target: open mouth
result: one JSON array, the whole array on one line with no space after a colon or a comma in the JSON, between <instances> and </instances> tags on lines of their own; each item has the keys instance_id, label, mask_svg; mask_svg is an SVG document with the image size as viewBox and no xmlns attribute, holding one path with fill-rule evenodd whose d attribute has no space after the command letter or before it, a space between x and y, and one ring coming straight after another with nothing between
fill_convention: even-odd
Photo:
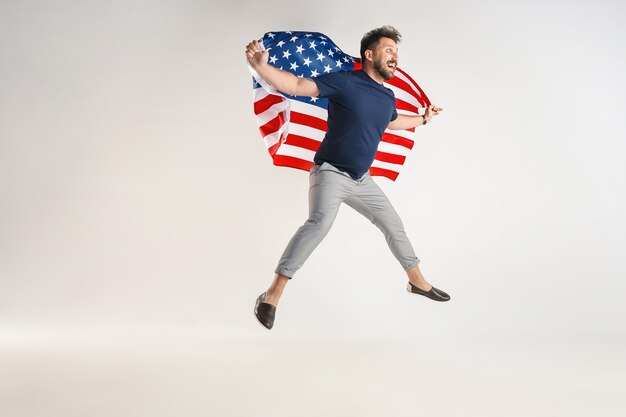
<instances>
[{"instance_id":1,"label":"open mouth","mask_svg":"<svg viewBox=\"0 0 626 417\"><path fill-rule=\"evenodd\" d=\"M394 63L388 63L387 66L389 68L392 70L395 70L396 64Z\"/></svg>"}]
</instances>

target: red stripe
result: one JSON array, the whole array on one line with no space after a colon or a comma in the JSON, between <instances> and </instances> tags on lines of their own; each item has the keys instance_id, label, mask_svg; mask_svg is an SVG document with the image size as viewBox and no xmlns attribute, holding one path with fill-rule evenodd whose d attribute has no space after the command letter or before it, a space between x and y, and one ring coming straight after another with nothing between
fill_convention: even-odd
<instances>
[{"instance_id":1,"label":"red stripe","mask_svg":"<svg viewBox=\"0 0 626 417\"><path fill-rule=\"evenodd\" d=\"M385 132L383 135L381 140L385 142L394 144L399 145L405 147L409 149L412 149L414 145L414 141L397 135Z\"/></svg>"},{"instance_id":2,"label":"red stripe","mask_svg":"<svg viewBox=\"0 0 626 417\"><path fill-rule=\"evenodd\" d=\"M279 148L281 144L281 143L279 140L278 142L268 148L268 151L270 155L274 155Z\"/></svg>"},{"instance_id":3,"label":"red stripe","mask_svg":"<svg viewBox=\"0 0 626 417\"><path fill-rule=\"evenodd\" d=\"M389 153L378 151L375 156L375 159L384 162L402 165L405 161L406 157L405 156Z\"/></svg>"},{"instance_id":4,"label":"red stripe","mask_svg":"<svg viewBox=\"0 0 626 417\"><path fill-rule=\"evenodd\" d=\"M320 145L322 143L316 140L301 136L292 134L289 134L285 143L290 145L307 149L316 152Z\"/></svg>"},{"instance_id":5,"label":"red stripe","mask_svg":"<svg viewBox=\"0 0 626 417\"><path fill-rule=\"evenodd\" d=\"M395 181L399 173L391 170L380 168L375 167L371 167L369 171L372 176L383 176Z\"/></svg>"},{"instance_id":6,"label":"red stripe","mask_svg":"<svg viewBox=\"0 0 626 417\"><path fill-rule=\"evenodd\" d=\"M426 106L429 106L431 103L429 99L418 84L414 81L412 77L411 77L404 71L399 68L396 68L397 72L398 71L406 77L418 90L420 94L423 99Z\"/></svg>"},{"instance_id":7,"label":"red stripe","mask_svg":"<svg viewBox=\"0 0 626 417\"><path fill-rule=\"evenodd\" d=\"M327 122L324 120L307 114L296 112L290 112L290 121L299 124L309 126L318 130L327 131Z\"/></svg>"},{"instance_id":8,"label":"red stripe","mask_svg":"<svg viewBox=\"0 0 626 417\"><path fill-rule=\"evenodd\" d=\"M281 96L269 94L262 99L254 102L254 111L255 115L262 113L274 104L282 102L285 99Z\"/></svg>"},{"instance_id":9,"label":"red stripe","mask_svg":"<svg viewBox=\"0 0 626 417\"><path fill-rule=\"evenodd\" d=\"M387 83L404 91L414 97L420 103L423 107L425 104L424 100L414 91L408 83L398 77L394 77L391 79L386 81Z\"/></svg>"},{"instance_id":10,"label":"red stripe","mask_svg":"<svg viewBox=\"0 0 626 417\"><path fill-rule=\"evenodd\" d=\"M283 155L275 155L273 158L274 165L281 166L290 167L299 169L307 171L313 166L313 162L289 156Z\"/></svg>"},{"instance_id":11,"label":"red stripe","mask_svg":"<svg viewBox=\"0 0 626 417\"><path fill-rule=\"evenodd\" d=\"M309 171L312 166L314 162L290 156L282 155L273 155L273 161L274 165L300 169L305 171ZM396 180L399 174L398 172L383 168L371 167L370 170L370 174L373 176L381 176L386 177L394 181Z\"/></svg>"},{"instance_id":12,"label":"red stripe","mask_svg":"<svg viewBox=\"0 0 626 417\"><path fill-rule=\"evenodd\" d=\"M414 113L418 113L418 108L415 106L404 101L400 99L396 98L396 108L399 110L403 110L410 111Z\"/></svg>"},{"instance_id":13,"label":"red stripe","mask_svg":"<svg viewBox=\"0 0 626 417\"><path fill-rule=\"evenodd\" d=\"M262 137L266 136L277 131L284 123L284 116L282 112L273 119L261 126L259 128Z\"/></svg>"},{"instance_id":14,"label":"red stripe","mask_svg":"<svg viewBox=\"0 0 626 417\"><path fill-rule=\"evenodd\" d=\"M273 145L268 148L268 151L270 155L274 155L278 150L280 147L282 143L282 141L285 135L284 131L283 133L281 133L279 140Z\"/></svg>"}]
</instances>

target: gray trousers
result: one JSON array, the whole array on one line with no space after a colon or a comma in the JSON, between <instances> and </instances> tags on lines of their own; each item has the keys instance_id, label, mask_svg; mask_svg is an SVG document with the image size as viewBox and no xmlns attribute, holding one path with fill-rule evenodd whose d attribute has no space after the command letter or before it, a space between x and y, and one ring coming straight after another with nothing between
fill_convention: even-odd
<instances>
[{"instance_id":1,"label":"gray trousers","mask_svg":"<svg viewBox=\"0 0 626 417\"><path fill-rule=\"evenodd\" d=\"M344 202L367 218L383 232L390 249L405 271L414 268L419 262L407 237L401 220L385 194L374 182L368 172L356 180L332 165L325 162L321 165L316 165L311 168L310 176L309 201L309 218L297 231L288 244L280 260L275 272L290 278L300 269L311 254L324 238L332 226L342 202Z\"/></svg>"}]
</instances>

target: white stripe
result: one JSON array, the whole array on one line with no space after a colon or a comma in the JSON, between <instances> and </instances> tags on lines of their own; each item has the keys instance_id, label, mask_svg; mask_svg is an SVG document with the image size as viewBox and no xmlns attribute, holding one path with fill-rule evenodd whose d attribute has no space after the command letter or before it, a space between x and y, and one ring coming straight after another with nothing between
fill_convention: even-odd
<instances>
[{"instance_id":1,"label":"white stripe","mask_svg":"<svg viewBox=\"0 0 626 417\"><path fill-rule=\"evenodd\" d=\"M381 141L378 146L378 151L379 151L392 154L405 156L409 153L410 149L400 145L384 142Z\"/></svg>"},{"instance_id":2,"label":"white stripe","mask_svg":"<svg viewBox=\"0 0 626 417\"><path fill-rule=\"evenodd\" d=\"M385 132L398 136L411 140L414 140L414 132L413 132L406 130L394 130L386 129Z\"/></svg>"},{"instance_id":3,"label":"white stripe","mask_svg":"<svg viewBox=\"0 0 626 417\"><path fill-rule=\"evenodd\" d=\"M395 97L399 99L415 106L419 108L421 105L415 97L404 90L394 86L389 85L388 87L394 92Z\"/></svg>"},{"instance_id":4,"label":"white stripe","mask_svg":"<svg viewBox=\"0 0 626 417\"><path fill-rule=\"evenodd\" d=\"M268 149L277 143L280 137L281 132L279 131L266 135L263 139L267 149Z\"/></svg>"},{"instance_id":5,"label":"white stripe","mask_svg":"<svg viewBox=\"0 0 626 417\"><path fill-rule=\"evenodd\" d=\"M309 138L316 140L321 142L324 138L326 132L308 126L295 123L291 123L289 130L292 134Z\"/></svg>"},{"instance_id":6,"label":"white stripe","mask_svg":"<svg viewBox=\"0 0 626 417\"><path fill-rule=\"evenodd\" d=\"M325 120L327 120L328 112L326 110L314 105L312 105L295 100L290 100L292 105L292 110L296 112L306 114Z\"/></svg>"},{"instance_id":7,"label":"white stripe","mask_svg":"<svg viewBox=\"0 0 626 417\"><path fill-rule=\"evenodd\" d=\"M289 156L301 159L312 162L315 154L315 152L307 149L287 144L282 144L277 151L275 155L280 155Z\"/></svg>"},{"instance_id":8,"label":"white stripe","mask_svg":"<svg viewBox=\"0 0 626 417\"><path fill-rule=\"evenodd\" d=\"M394 164L377 160L374 160L373 164L372 162L372 167L380 168L390 170L399 173L400 169L403 166L399 164Z\"/></svg>"}]
</instances>

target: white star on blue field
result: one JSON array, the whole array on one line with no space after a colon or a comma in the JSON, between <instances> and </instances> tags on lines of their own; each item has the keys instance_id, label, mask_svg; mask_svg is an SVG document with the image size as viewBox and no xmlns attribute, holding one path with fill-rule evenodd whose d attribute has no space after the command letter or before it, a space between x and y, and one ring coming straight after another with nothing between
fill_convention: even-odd
<instances>
[{"instance_id":1,"label":"white star on blue field","mask_svg":"<svg viewBox=\"0 0 626 417\"><path fill-rule=\"evenodd\" d=\"M346 54L329 39L319 32L288 32L267 32L260 41L269 53L269 63L278 68L290 72L299 77L313 78L325 74L343 71L353 71L356 58ZM326 98L320 98L285 95L293 99L327 109L328 105ZM261 86L253 80L253 87L257 88Z\"/></svg>"}]
</instances>

